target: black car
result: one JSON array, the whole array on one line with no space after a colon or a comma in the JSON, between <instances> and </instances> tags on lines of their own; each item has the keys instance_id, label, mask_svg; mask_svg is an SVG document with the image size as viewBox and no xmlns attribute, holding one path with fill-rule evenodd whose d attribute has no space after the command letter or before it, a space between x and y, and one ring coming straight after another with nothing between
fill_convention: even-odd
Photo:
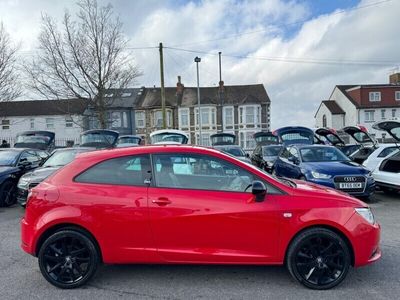
<instances>
[{"instance_id":1,"label":"black car","mask_svg":"<svg viewBox=\"0 0 400 300\"><path fill-rule=\"evenodd\" d=\"M261 143L257 145L253 152L251 156L251 160L252 164L268 172L272 172L272 170L274 163L277 158L280 151L282 147L281 145L265 145Z\"/></svg>"},{"instance_id":2,"label":"black car","mask_svg":"<svg viewBox=\"0 0 400 300\"><path fill-rule=\"evenodd\" d=\"M70 162L75 158L77 154L92 151L96 149L90 148L86 148L80 147L78 148L71 148L57 149L53 151L53 152L41 167L38 168L21 176L18 183L16 197L18 202L21 206L25 206L28 193L29 189L33 188L45 179L56 171Z\"/></svg>"},{"instance_id":3,"label":"black car","mask_svg":"<svg viewBox=\"0 0 400 300\"><path fill-rule=\"evenodd\" d=\"M21 176L27 172L39 167L42 162L42 158L38 154L37 150L33 149L13 148L6 148L4 149L0 149L0 207L4 207L9 206L15 203L15 192L18 180Z\"/></svg>"},{"instance_id":4,"label":"black car","mask_svg":"<svg viewBox=\"0 0 400 300\"><path fill-rule=\"evenodd\" d=\"M17 134L16 139L16 143L14 144L14 148L26 148L44 150L50 152L55 149L55 133L48 131L26 131Z\"/></svg>"}]
</instances>

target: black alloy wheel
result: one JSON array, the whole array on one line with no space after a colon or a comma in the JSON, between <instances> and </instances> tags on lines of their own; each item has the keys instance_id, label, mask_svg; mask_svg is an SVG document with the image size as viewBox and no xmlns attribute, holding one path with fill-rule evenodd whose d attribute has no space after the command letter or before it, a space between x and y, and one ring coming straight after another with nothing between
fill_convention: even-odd
<instances>
[{"instance_id":1,"label":"black alloy wheel","mask_svg":"<svg viewBox=\"0 0 400 300\"><path fill-rule=\"evenodd\" d=\"M313 228L302 233L294 239L289 248L287 258L287 264L289 271L294 278L308 288L321 290L331 288L341 283L348 273L351 262L351 258L349 248L343 238L330 230L322 228Z\"/></svg>"},{"instance_id":2,"label":"black alloy wheel","mask_svg":"<svg viewBox=\"0 0 400 300\"><path fill-rule=\"evenodd\" d=\"M15 193L16 188L14 183L12 181L8 180L4 182L3 183L0 187L0 207L6 207L10 206L14 204L16 200Z\"/></svg>"},{"instance_id":3,"label":"black alloy wheel","mask_svg":"<svg viewBox=\"0 0 400 300\"><path fill-rule=\"evenodd\" d=\"M38 256L40 270L45 279L57 287L67 289L81 286L91 279L95 273L99 262L99 253L93 241L83 233L70 229L63 229L53 234L47 238L41 247Z\"/></svg>"}]
</instances>

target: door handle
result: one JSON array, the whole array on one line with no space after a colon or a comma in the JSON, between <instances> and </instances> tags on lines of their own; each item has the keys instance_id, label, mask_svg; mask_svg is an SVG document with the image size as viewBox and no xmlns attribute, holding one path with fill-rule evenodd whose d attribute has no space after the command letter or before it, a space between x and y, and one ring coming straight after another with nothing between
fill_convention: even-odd
<instances>
[{"instance_id":1,"label":"door handle","mask_svg":"<svg viewBox=\"0 0 400 300\"><path fill-rule=\"evenodd\" d=\"M172 203L169 199L164 197L160 197L160 198L153 200L152 199L152 203L156 204L160 206L164 206Z\"/></svg>"}]
</instances>

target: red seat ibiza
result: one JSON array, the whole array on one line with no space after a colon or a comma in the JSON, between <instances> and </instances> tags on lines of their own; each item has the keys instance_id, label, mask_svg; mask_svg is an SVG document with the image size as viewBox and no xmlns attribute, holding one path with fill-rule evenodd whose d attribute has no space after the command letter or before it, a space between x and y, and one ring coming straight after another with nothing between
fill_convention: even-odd
<instances>
[{"instance_id":1,"label":"red seat ibiza","mask_svg":"<svg viewBox=\"0 0 400 300\"><path fill-rule=\"evenodd\" d=\"M32 190L29 197L25 216L22 220L22 248L28 253L38 257L40 270L45 278L56 287L73 288L84 284L93 276L99 263L114 264L146 263L286 265L292 276L307 287L315 289L326 289L336 286L345 278L350 266L358 267L379 260L381 253L379 246L380 228L366 204L348 195L329 188L304 182L273 178L255 167L215 150L192 146L164 145L99 151L82 155Z\"/></svg>"}]
</instances>

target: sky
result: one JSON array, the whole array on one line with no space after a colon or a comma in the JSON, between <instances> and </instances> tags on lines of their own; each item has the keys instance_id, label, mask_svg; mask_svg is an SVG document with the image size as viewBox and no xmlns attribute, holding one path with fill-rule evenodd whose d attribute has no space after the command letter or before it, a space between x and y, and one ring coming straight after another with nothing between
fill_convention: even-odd
<instances>
[{"instance_id":1,"label":"sky","mask_svg":"<svg viewBox=\"0 0 400 300\"><path fill-rule=\"evenodd\" d=\"M398 32L398 17L400 9L400 0L243 0L194 1L116 0L98 0L102 4L111 3L115 13L122 20L124 33L129 40L130 52L136 64L144 74L135 81L135 86L160 86L158 43L164 44L165 76L166 86L175 86L179 74L185 86L196 86L195 55L202 58L200 65L200 86L216 86L219 80L217 52L222 51L222 77L226 85L263 83L271 100L272 129L287 125L314 126L314 115L321 101L328 99L336 84L356 84L387 83L389 74L400 70L400 40ZM46 13L60 21L65 9L76 12L76 0L0 0L0 20L15 41L21 44L20 56L26 60L35 55L42 13Z\"/></svg>"}]
</instances>

